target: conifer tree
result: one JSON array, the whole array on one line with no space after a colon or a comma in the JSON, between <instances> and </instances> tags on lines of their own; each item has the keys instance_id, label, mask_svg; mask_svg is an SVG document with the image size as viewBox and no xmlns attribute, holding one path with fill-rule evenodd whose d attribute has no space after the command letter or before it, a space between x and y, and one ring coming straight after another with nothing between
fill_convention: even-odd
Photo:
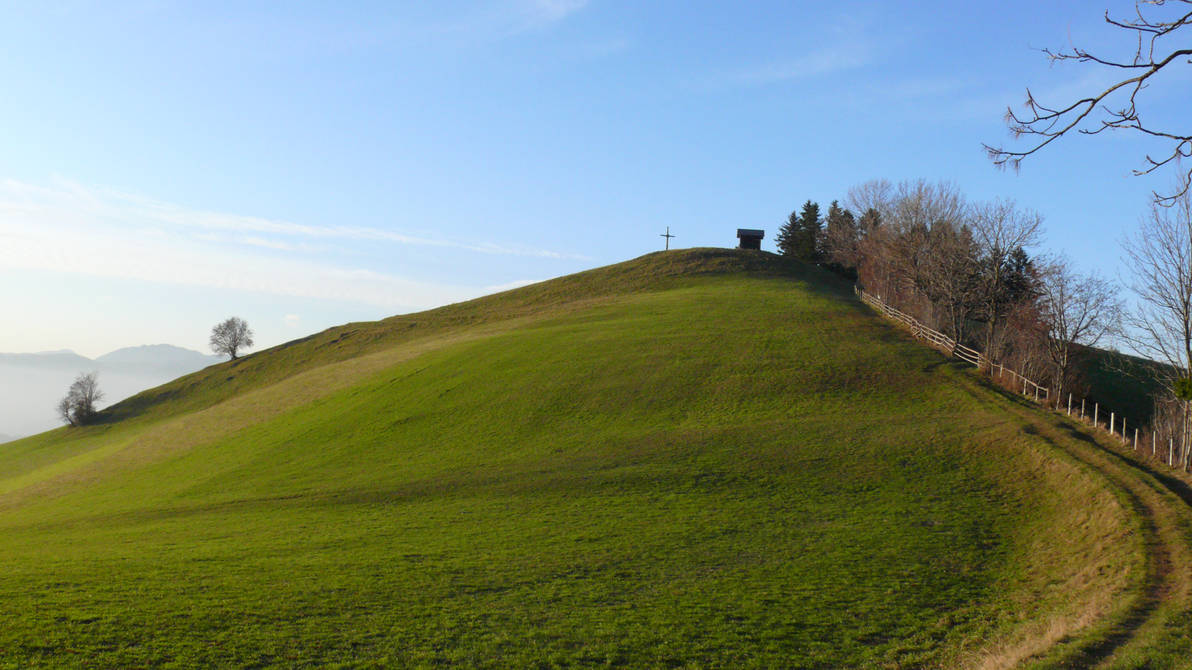
<instances>
[{"instance_id":1,"label":"conifer tree","mask_svg":"<svg viewBox=\"0 0 1192 670\"><path fill-rule=\"evenodd\" d=\"M881 224L881 213L875 208L869 207L862 215L858 223L859 227L859 235L864 236L874 232Z\"/></svg>"},{"instance_id":2,"label":"conifer tree","mask_svg":"<svg viewBox=\"0 0 1192 670\"><path fill-rule=\"evenodd\" d=\"M840 271L850 268L855 268L857 263L857 248L859 241L857 222L853 214L847 209L841 207L835 199L829 207L825 222L824 234L820 247L820 256L828 261L833 269Z\"/></svg>"},{"instance_id":3,"label":"conifer tree","mask_svg":"<svg viewBox=\"0 0 1192 670\"><path fill-rule=\"evenodd\" d=\"M795 256L801 260L811 262L817 259L821 234L822 222L818 204L808 200L803 206L798 218L796 230L797 234L795 241Z\"/></svg>"},{"instance_id":4,"label":"conifer tree","mask_svg":"<svg viewBox=\"0 0 1192 670\"><path fill-rule=\"evenodd\" d=\"M795 256L798 237L800 219L797 211L792 211L788 218L787 222L780 227L775 240L779 253L785 256Z\"/></svg>"}]
</instances>

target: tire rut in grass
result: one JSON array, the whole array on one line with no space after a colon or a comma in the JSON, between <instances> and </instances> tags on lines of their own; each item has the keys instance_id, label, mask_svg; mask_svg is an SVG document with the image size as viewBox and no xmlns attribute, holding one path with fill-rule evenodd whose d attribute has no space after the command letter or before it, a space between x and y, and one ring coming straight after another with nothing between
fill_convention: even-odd
<instances>
[{"instance_id":1,"label":"tire rut in grass","mask_svg":"<svg viewBox=\"0 0 1192 670\"><path fill-rule=\"evenodd\" d=\"M1172 618L1163 606L1172 604L1178 612L1186 609L1190 590L1189 576L1175 569L1176 555L1185 556L1188 552L1188 538L1180 526L1192 517L1192 511L1178 494L1142 465L1116 453L1064 418L1041 415L1036 409L1019 406L1015 411L1038 432L1040 438L1102 474L1129 502L1140 523L1147 552L1147 569L1142 596L1122 615L1108 634L1091 640L1064 654L1059 664L1064 667L1093 667L1106 664L1136 641L1146 644L1139 636L1144 627L1161 627ZM1085 449L1077 448L1075 443L1083 444Z\"/></svg>"},{"instance_id":2,"label":"tire rut in grass","mask_svg":"<svg viewBox=\"0 0 1192 670\"><path fill-rule=\"evenodd\" d=\"M1192 575L1175 566L1192 563L1192 506L1166 478L1098 441L1087 429L1061 416L1048 413L1031 403L984 380L968 377L976 384L962 383L970 395L984 406L997 406L1011 414L1024 431L1101 476L1137 521L1142 536L1147 568L1135 600L1123 611L1080 622L1069 632L1050 641L1042 639L1034 652L1011 661L1011 656L991 665L987 662L980 667L1039 667L1088 668L1119 664L1125 654L1147 654L1147 645L1155 643L1155 632L1188 615L1192 601ZM1127 667L1169 667L1165 663L1135 662ZM1099 624L1112 626L1108 632L1094 633Z\"/></svg>"},{"instance_id":3,"label":"tire rut in grass","mask_svg":"<svg viewBox=\"0 0 1192 670\"><path fill-rule=\"evenodd\" d=\"M1135 667L1169 667L1168 663L1122 658L1127 654L1148 656L1147 644L1155 645L1162 629L1179 627L1184 619L1192 618L1192 572L1175 566L1192 565L1192 489L1183 481L1129 458L1101 442L1085 428L1064 417L1053 414L983 379L970 378L961 385L981 404L997 404L1017 417L1028 431L1104 477L1108 484L1116 488L1137 518L1144 536L1147 567L1141 595L1125 612L1118 613L1111 631L1103 635L1088 634L1099 622L1093 621L1027 658L1020 658L1014 665L1075 668L1105 667L1119 661ZM956 364L952 367L968 376L969 367ZM1071 639L1082 633L1091 638L1083 641ZM1160 631L1147 637L1144 631Z\"/></svg>"},{"instance_id":4,"label":"tire rut in grass","mask_svg":"<svg viewBox=\"0 0 1192 670\"><path fill-rule=\"evenodd\" d=\"M1134 486L1123 481L1124 473L1098 468L1118 489L1129 502L1133 512L1139 520L1147 553L1147 568L1142 596L1126 611L1115 625L1113 631L1100 639L1092 641L1078 648L1065 658L1065 665L1074 665L1078 667L1091 667L1105 660L1136 637L1140 628L1154 617L1161 603L1168 598L1172 590L1171 577L1172 573L1171 554L1165 535L1169 528L1161 529L1156 520L1157 510L1152 506L1155 501L1144 501ZM1085 463L1098 467L1086 460L1081 459Z\"/></svg>"}]
</instances>

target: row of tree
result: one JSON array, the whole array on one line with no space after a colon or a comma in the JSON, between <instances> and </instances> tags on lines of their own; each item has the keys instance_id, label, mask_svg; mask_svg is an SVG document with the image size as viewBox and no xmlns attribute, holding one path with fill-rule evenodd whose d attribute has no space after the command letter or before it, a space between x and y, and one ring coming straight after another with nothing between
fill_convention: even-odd
<instances>
[{"instance_id":1,"label":"row of tree","mask_svg":"<svg viewBox=\"0 0 1192 670\"><path fill-rule=\"evenodd\" d=\"M1121 309L1115 285L1098 277L1078 275L1062 257L1032 257L1028 251L1041 239L1041 217L1008 201L971 202L954 185L917 180L897 184L878 179L850 189L844 206L834 200L821 222L818 205L810 201L791 215L777 237L780 252L807 261L819 262L860 282L864 288L937 329L1032 378L1047 380L1051 388L1069 389L1080 385L1078 360L1087 347L1095 346L1118 321Z\"/></svg>"},{"instance_id":2,"label":"row of tree","mask_svg":"<svg viewBox=\"0 0 1192 670\"><path fill-rule=\"evenodd\" d=\"M1009 201L971 202L950 183L907 181L895 184L879 179L849 189L844 206L834 201L821 221L817 204L809 201L791 215L777 237L781 253L825 265L859 282L867 290L1010 368L1055 390L1053 401L1063 403L1067 392L1088 393L1081 360L1109 336L1158 365L1142 366L1160 391L1151 420L1151 429L1174 439L1185 468L1192 464L1192 192L1186 191L1156 202L1123 246L1128 287L1135 298L1129 310L1124 307L1117 284L1093 274L1079 274L1064 256L1032 256L1030 250L1040 243L1040 216Z\"/></svg>"}]
</instances>

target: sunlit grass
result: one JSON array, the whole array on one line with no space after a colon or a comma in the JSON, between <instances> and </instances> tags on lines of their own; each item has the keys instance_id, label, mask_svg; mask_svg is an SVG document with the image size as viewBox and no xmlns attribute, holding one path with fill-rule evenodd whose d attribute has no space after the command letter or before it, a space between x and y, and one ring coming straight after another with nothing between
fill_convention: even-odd
<instances>
[{"instance_id":1,"label":"sunlit grass","mask_svg":"<svg viewBox=\"0 0 1192 670\"><path fill-rule=\"evenodd\" d=\"M1120 494L1008 409L1011 403L876 320L827 275L762 254L698 251L662 255L437 311L340 329L199 373L115 408L106 424L18 441L0 456L0 658L11 665L309 665L945 667L1034 654L1038 621L1058 622L1061 635L1080 640L1091 621L1115 621L1142 589L1144 539Z\"/></svg>"}]
</instances>

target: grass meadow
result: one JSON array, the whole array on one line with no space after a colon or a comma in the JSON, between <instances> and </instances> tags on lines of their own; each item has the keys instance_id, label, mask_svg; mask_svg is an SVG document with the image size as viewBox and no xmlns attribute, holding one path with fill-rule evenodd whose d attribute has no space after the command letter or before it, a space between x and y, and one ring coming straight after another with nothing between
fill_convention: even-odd
<instances>
[{"instance_id":1,"label":"grass meadow","mask_svg":"<svg viewBox=\"0 0 1192 670\"><path fill-rule=\"evenodd\" d=\"M1184 609L1159 605L1157 545L1176 561L1170 542L1188 518L1153 519L1143 475L1116 461L1060 419L1042 416L892 329L861 306L829 275L761 253L699 250L662 254L426 313L346 326L197 373L112 407L97 426L59 430L7 445L0 453L0 667L194 667L948 667L1066 666L1082 662L1179 668ZM1156 485L1154 505L1175 505Z\"/></svg>"}]
</instances>

